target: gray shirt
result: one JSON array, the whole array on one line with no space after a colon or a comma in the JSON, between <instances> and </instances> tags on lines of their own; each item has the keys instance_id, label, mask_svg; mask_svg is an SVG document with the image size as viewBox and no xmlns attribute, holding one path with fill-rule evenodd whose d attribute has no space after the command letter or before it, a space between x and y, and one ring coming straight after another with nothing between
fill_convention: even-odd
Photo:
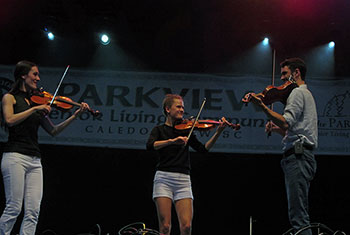
<instances>
[{"instance_id":1,"label":"gray shirt","mask_svg":"<svg viewBox=\"0 0 350 235\"><path fill-rule=\"evenodd\" d=\"M300 142L307 145L311 145L313 148L317 148L318 142L318 137L317 114L316 105L313 97L311 93L307 88L307 84L303 84L293 90L288 97L283 116L288 124L289 126L285 136L282 141L284 145L283 150L285 151L293 147L296 142Z\"/></svg>"}]
</instances>

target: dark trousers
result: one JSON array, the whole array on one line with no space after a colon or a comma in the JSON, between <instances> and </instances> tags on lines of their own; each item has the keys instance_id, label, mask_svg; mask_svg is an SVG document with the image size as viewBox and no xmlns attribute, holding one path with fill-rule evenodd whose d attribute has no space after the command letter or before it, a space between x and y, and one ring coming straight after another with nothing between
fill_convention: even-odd
<instances>
[{"instance_id":1,"label":"dark trousers","mask_svg":"<svg viewBox=\"0 0 350 235\"><path fill-rule=\"evenodd\" d=\"M309 192L310 182L313 178L316 172L317 164L312 151L304 149L304 153L299 155L293 153L288 156L284 156L281 161L281 166L283 170L285 178L285 182L288 204L288 210L289 220L293 228L297 231L301 228L310 225L310 220L308 210L308 196ZM303 235L311 235L312 233L311 229L310 229L299 234Z\"/></svg>"}]
</instances>

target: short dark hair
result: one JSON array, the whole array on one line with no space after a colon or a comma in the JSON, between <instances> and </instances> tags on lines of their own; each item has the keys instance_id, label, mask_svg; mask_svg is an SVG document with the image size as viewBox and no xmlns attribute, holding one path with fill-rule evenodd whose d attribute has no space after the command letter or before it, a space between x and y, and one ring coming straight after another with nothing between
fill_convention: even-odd
<instances>
[{"instance_id":1,"label":"short dark hair","mask_svg":"<svg viewBox=\"0 0 350 235\"><path fill-rule=\"evenodd\" d=\"M302 80L305 80L307 69L305 62L302 59L298 58L287 58L289 59L285 59L282 63L281 61L280 66L282 68L286 66L293 72L297 69L299 69L301 76Z\"/></svg>"},{"instance_id":2,"label":"short dark hair","mask_svg":"<svg viewBox=\"0 0 350 235\"><path fill-rule=\"evenodd\" d=\"M166 108L170 108L173 104L175 99L178 99L183 100L182 96L175 94L167 94L163 100L162 105L163 109L163 113L166 117L167 115L167 113Z\"/></svg>"}]
</instances>

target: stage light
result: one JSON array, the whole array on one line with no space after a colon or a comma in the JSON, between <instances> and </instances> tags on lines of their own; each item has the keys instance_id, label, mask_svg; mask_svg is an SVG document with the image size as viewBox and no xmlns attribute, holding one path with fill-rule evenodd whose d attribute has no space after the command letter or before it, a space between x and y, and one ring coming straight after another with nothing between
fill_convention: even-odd
<instances>
[{"instance_id":1,"label":"stage light","mask_svg":"<svg viewBox=\"0 0 350 235\"><path fill-rule=\"evenodd\" d=\"M269 44L269 38L265 37L263 41L262 42L263 45L266 46Z\"/></svg>"},{"instance_id":2,"label":"stage light","mask_svg":"<svg viewBox=\"0 0 350 235\"><path fill-rule=\"evenodd\" d=\"M325 77L334 75L335 61L335 56L334 58L335 50L335 43L336 42L332 41L331 42L325 43L324 44L311 49L308 53L305 53L304 58L305 56L305 61L308 61L308 74L310 74L313 76L320 76Z\"/></svg>"},{"instance_id":3,"label":"stage light","mask_svg":"<svg viewBox=\"0 0 350 235\"><path fill-rule=\"evenodd\" d=\"M108 45L110 43L110 39L108 35L107 34L103 34L100 36L100 40L103 45Z\"/></svg>"},{"instance_id":4,"label":"stage light","mask_svg":"<svg viewBox=\"0 0 350 235\"><path fill-rule=\"evenodd\" d=\"M52 32L48 32L47 35L48 39L50 40L54 40L55 37L53 33Z\"/></svg>"},{"instance_id":5,"label":"stage light","mask_svg":"<svg viewBox=\"0 0 350 235\"><path fill-rule=\"evenodd\" d=\"M335 43L336 42L332 41L328 43L328 47L330 48L334 48L335 47Z\"/></svg>"},{"instance_id":6,"label":"stage light","mask_svg":"<svg viewBox=\"0 0 350 235\"><path fill-rule=\"evenodd\" d=\"M49 40L52 40L50 41L54 40L55 36L52 32L49 31L47 27L44 27L44 32Z\"/></svg>"}]
</instances>

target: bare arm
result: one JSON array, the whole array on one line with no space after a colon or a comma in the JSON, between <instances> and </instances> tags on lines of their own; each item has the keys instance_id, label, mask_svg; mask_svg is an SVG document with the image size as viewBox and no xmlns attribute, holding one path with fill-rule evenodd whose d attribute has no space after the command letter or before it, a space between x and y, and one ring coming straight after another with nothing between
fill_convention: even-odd
<instances>
[{"instance_id":1,"label":"bare arm","mask_svg":"<svg viewBox=\"0 0 350 235\"><path fill-rule=\"evenodd\" d=\"M64 121L56 125L52 123L52 122L48 116L47 115L41 120L41 124L43 128L46 132L52 136L56 136L57 135L65 129L77 116L74 114L68 118Z\"/></svg>"},{"instance_id":2,"label":"bare arm","mask_svg":"<svg viewBox=\"0 0 350 235\"><path fill-rule=\"evenodd\" d=\"M5 94L3 97L2 101L3 113L4 119L7 125L11 127L22 122L35 112L40 111L46 113L50 112L51 108L50 106L46 105L44 105L34 106L22 112L18 113L14 113L13 105L17 102L12 94Z\"/></svg>"},{"instance_id":3,"label":"bare arm","mask_svg":"<svg viewBox=\"0 0 350 235\"><path fill-rule=\"evenodd\" d=\"M54 125L47 115L43 118L41 124L45 131L52 136L56 136L57 135L61 132L69 125L78 117L79 117L81 113L88 109L89 107L86 103L82 103L82 106L74 112L75 113L62 122L56 125Z\"/></svg>"},{"instance_id":4,"label":"bare arm","mask_svg":"<svg viewBox=\"0 0 350 235\"><path fill-rule=\"evenodd\" d=\"M217 140L227 125L227 122L225 118L224 117L221 119L222 123L217 127L216 131L210 139L206 142L205 147L208 150L210 150L214 145Z\"/></svg>"},{"instance_id":5,"label":"bare arm","mask_svg":"<svg viewBox=\"0 0 350 235\"><path fill-rule=\"evenodd\" d=\"M209 150L212 148L219 137L221 135L222 131L216 131L210 139L206 142L205 147L208 151Z\"/></svg>"}]
</instances>

